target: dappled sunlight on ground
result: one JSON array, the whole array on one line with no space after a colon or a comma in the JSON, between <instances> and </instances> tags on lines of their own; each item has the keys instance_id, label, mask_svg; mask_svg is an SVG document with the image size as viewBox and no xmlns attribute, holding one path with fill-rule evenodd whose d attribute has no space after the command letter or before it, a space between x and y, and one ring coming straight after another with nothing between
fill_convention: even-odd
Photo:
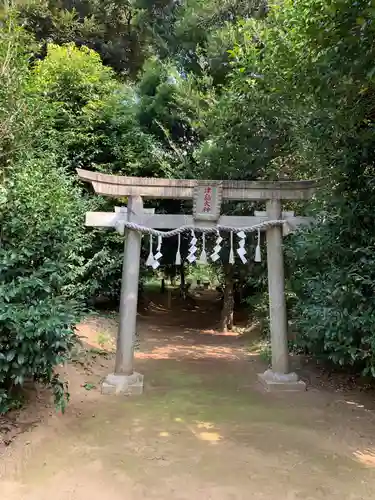
<instances>
[{"instance_id":1,"label":"dappled sunlight on ground","mask_svg":"<svg viewBox=\"0 0 375 500\"><path fill-rule=\"evenodd\" d=\"M363 404L360 404L356 402L352 401L345 401L346 404L354 406L359 409L363 409L365 408Z\"/></svg>"},{"instance_id":2,"label":"dappled sunlight on ground","mask_svg":"<svg viewBox=\"0 0 375 500\"><path fill-rule=\"evenodd\" d=\"M201 441L206 442L210 444L217 444L222 441L223 437L219 432L215 430L215 425L211 422L202 422L196 421L192 423L188 423L183 418L175 418L175 422L182 425L186 429L196 438ZM162 433L165 434L170 434L168 433Z\"/></svg>"},{"instance_id":3,"label":"dappled sunlight on ground","mask_svg":"<svg viewBox=\"0 0 375 500\"><path fill-rule=\"evenodd\" d=\"M354 401L353 399L341 399L335 402L338 404L341 404L346 406L350 408L354 411L355 410L369 413L369 412L373 414L373 412L375 409L375 402L374 400L370 400L363 398L361 398L361 400ZM374 416L374 424L375 422L375 414Z\"/></svg>"},{"instance_id":4,"label":"dappled sunlight on ground","mask_svg":"<svg viewBox=\"0 0 375 500\"><path fill-rule=\"evenodd\" d=\"M210 329L206 329L202 330L199 330L199 334L202 335L217 336L222 337L220 336L227 337L237 337L238 339L239 335L238 332L234 331L222 332L216 330ZM192 330L191 329L187 329L186 328L185 333L190 333L188 332Z\"/></svg>"},{"instance_id":5,"label":"dappled sunlight on ground","mask_svg":"<svg viewBox=\"0 0 375 500\"><path fill-rule=\"evenodd\" d=\"M198 421L194 422L196 423L198 429L210 429L214 428L214 424L211 422L203 422Z\"/></svg>"},{"instance_id":6,"label":"dappled sunlight on ground","mask_svg":"<svg viewBox=\"0 0 375 500\"><path fill-rule=\"evenodd\" d=\"M155 360L172 359L176 360L189 359L199 360L208 359L217 359L235 361L245 356L245 349L239 344L240 336L236 330L225 335L214 328L216 322L212 315L217 316L220 312L215 307L213 311L206 304L206 309L196 309L193 316L191 311L186 312L179 310L170 312L161 325L159 320L152 324L147 320L139 322L138 331L141 342L141 352L136 352L136 358L140 360ZM149 314L156 310L156 299L152 303L152 310Z\"/></svg>"},{"instance_id":7,"label":"dappled sunlight on ground","mask_svg":"<svg viewBox=\"0 0 375 500\"><path fill-rule=\"evenodd\" d=\"M169 440L174 440L180 435L181 429L189 434L200 441L210 444L216 444L223 440L223 437L217 429L213 422L197 421L192 422L180 417L176 417L174 420L174 426L169 429L157 430L157 436ZM137 433L147 433L150 431L144 426L139 426L139 420L135 421L133 419L133 430ZM176 428L176 424L180 429Z\"/></svg>"},{"instance_id":8,"label":"dappled sunlight on ground","mask_svg":"<svg viewBox=\"0 0 375 500\"><path fill-rule=\"evenodd\" d=\"M360 463L368 467L375 468L375 449L366 449L362 451L358 450L353 453L355 459Z\"/></svg>"},{"instance_id":9,"label":"dappled sunlight on ground","mask_svg":"<svg viewBox=\"0 0 375 500\"><path fill-rule=\"evenodd\" d=\"M193 359L221 359L233 361L240 359L239 355L231 347L221 347L219 346L214 348L210 345L206 346L203 345L187 346L183 344L171 344L157 347L150 352L137 352L135 355L137 359L184 359L188 358Z\"/></svg>"},{"instance_id":10,"label":"dappled sunlight on ground","mask_svg":"<svg viewBox=\"0 0 375 500\"><path fill-rule=\"evenodd\" d=\"M222 438L218 433L214 432L201 432L195 435L199 436L198 437L204 441L207 441L212 443L216 443L222 439Z\"/></svg>"},{"instance_id":11,"label":"dappled sunlight on ground","mask_svg":"<svg viewBox=\"0 0 375 500\"><path fill-rule=\"evenodd\" d=\"M102 349L109 352L113 352L115 349L115 332L117 332L117 321L111 318L102 318L95 316L86 319L86 321L79 324L76 329L76 332L82 343L94 349Z\"/></svg>"}]
</instances>

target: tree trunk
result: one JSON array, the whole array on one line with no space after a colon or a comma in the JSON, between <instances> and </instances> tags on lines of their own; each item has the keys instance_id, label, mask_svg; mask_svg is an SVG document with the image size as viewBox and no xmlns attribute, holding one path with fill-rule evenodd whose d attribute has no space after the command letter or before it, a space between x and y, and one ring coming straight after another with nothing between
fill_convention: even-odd
<instances>
[{"instance_id":1,"label":"tree trunk","mask_svg":"<svg viewBox=\"0 0 375 500\"><path fill-rule=\"evenodd\" d=\"M138 286L138 301L139 305L143 305L145 303L144 290L144 285L143 281L140 280Z\"/></svg>"},{"instance_id":2,"label":"tree trunk","mask_svg":"<svg viewBox=\"0 0 375 500\"><path fill-rule=\"evenodd\" d=\"M162 295L163 294L165 293L165 278L162 278L161 283L161 287L160 291Z\"/></svg>"},{"instance_id":3,"label":"tree trunk","mask_svg":"<svg viewBox=\"0 0 375 500\"><path fill-rule=\"evenodd\" d=\"M239 288L238 292L240 305L242 304L243 298L243 283L240 283L239 286Z\"/></svg>"},{"instance_id":4,"label":"tree trunk","mask_svg":"<svg viewBox=\"0 0 375 500\"><path fill-rule=\"evenodd\" d=\"M184 267L182 264L180 267L180 282L181 288L185 288L185 274Z\"/></svg>"},{"instance_id":5,"label":"tree trunk","mask_svg":"<svg viewBox=\"0 0 375 500\"><path fill-rule=\"evenodd\" d=\"M233 292L233 265L228 265L224 267L225 277L224 294L223 307L221 317L221 331L226 332L229 330L232 330L233 326L234 299Z\"/></svg>"},{"instance_id":6,"label":"tree trunk","mask_svg":"<svg viewBox=\"0 0 375 500\"><path fill-rule=\"evenodd\" d=\"M180 295L184 300L186 297L186 291L185 286L186 286L185 282L185 278L184 265L182 264L179 269L180 275Z\"/></svg>"}]
</instances>

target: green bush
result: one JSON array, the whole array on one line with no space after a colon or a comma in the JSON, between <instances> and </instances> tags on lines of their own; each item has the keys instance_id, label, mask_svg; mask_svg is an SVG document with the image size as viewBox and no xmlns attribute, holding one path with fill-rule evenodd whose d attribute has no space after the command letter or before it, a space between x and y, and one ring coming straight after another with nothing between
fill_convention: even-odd
<instances>
[{"instance_id":1,"label":"green bush","mask_svg":"<svg viewBox=\"0 0 375 500\"><path fill-rule=\"evenodd\" d=\"M296 296L293 313L298 333L296 340L297 346L316 356L327 359L339 366L352 366L356 371L375 376L375 305L373 299L375 276L375 259L373 253L375 241L372 224L375 197L371 196L370 179L362 186L368 197L366 202L355 201L342 203L320 218L314 228L302 232L293 238L289 252L293 269L289 283Z\"/></svg>"},{"instance_id":2,"label":"green bush","mask_svg":"<svg viewBox=\"0 0 375 500\"><path fill-rule=\"evenodd\" d=\"M81 265L79 255L82 244L83 213L85 208L79 193L62 169L57 168L52 159L30 157L9 171L5 185L6 198L0 209L1 234L0 245L0 413L9 410L14 389L21 386L29 379L53 386L57 405L63 408L67 400L64 385L55 372L55 367L66 360L75 341L74 326L78 319L79 303L71 300L69 290L72 285L72 271Z\"/></svg>"}]
</instances>

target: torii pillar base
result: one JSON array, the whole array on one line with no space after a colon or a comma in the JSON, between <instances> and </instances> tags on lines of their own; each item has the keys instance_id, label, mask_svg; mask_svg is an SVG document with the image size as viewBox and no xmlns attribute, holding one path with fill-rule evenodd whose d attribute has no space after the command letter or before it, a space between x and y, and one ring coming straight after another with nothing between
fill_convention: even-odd
<instances>
[{"instance_id":1,"label":"torii pillar base","mask_svg":"<svg viewBox=\"0 0 375 500\"><path fill-rule=\"evenodd\" d=\"M135 372L131 375L109 374L102 383L101 390L102 394L109 395L123 395L127 396L134 395L140 395L143 393L144 381L144 376L139 373Z\"/></svg>"},{"instance_id":2,"label":"torii pillar base","mask_svg":"<svg viewBox=\"0 0 375 500\"><path fill-rule=\"evenodd\" d=\"M306 383L299 379L296 373L292 372L293 373L283 374L274 372L271 370L267 370L262 374L258 374L258 379L263 389L267 392L300 392L306 390Z\"/></svg>"}]
</instances>

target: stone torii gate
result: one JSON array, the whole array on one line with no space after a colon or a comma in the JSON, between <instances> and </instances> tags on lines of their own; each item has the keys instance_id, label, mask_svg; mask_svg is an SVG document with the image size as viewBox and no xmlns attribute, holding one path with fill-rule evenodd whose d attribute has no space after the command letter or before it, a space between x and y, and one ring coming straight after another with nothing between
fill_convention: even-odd
<instances>
[{"instance_id":1,"label":"stone torii gate","mask_svg":"<svg viewBox=\"0 0 375 500\"><path fill-rule=\"evenodd\" d=\"M272 182L176 180L153 178L144 178L110 175L77 169L80 179L91 183L97 194L113 197L128 197L127 209L118 209L114 212L87 212L86 217L86 227L113 227L126 234L125 240L120 307L120 320L114 373L107 376L102 385L102 392L108 394L140 394L143 390L143 375L135 372L133 367L141 244L141 233L158 233L155 228L159 230L179 229L168 232L175 234L189 228L200 232L234 231L238 233L242 231L266 230L272 360L272 368L259 376L259 380L267 390L305 390L305 385L294 372L290 374L287 333L287 319L284 286L284 265L282 243L283 234L287 234L299 225L308 223L309 219L282 212L282 200L308 200L315 191L315 181L282 181ZM193 215L154 214L153 210L143 208L143 199L194 199ZM253 217L220 215L222 200L248 201L253 200L266 202L266 212L259 212Z\"/></svg>"}]
</instances>

